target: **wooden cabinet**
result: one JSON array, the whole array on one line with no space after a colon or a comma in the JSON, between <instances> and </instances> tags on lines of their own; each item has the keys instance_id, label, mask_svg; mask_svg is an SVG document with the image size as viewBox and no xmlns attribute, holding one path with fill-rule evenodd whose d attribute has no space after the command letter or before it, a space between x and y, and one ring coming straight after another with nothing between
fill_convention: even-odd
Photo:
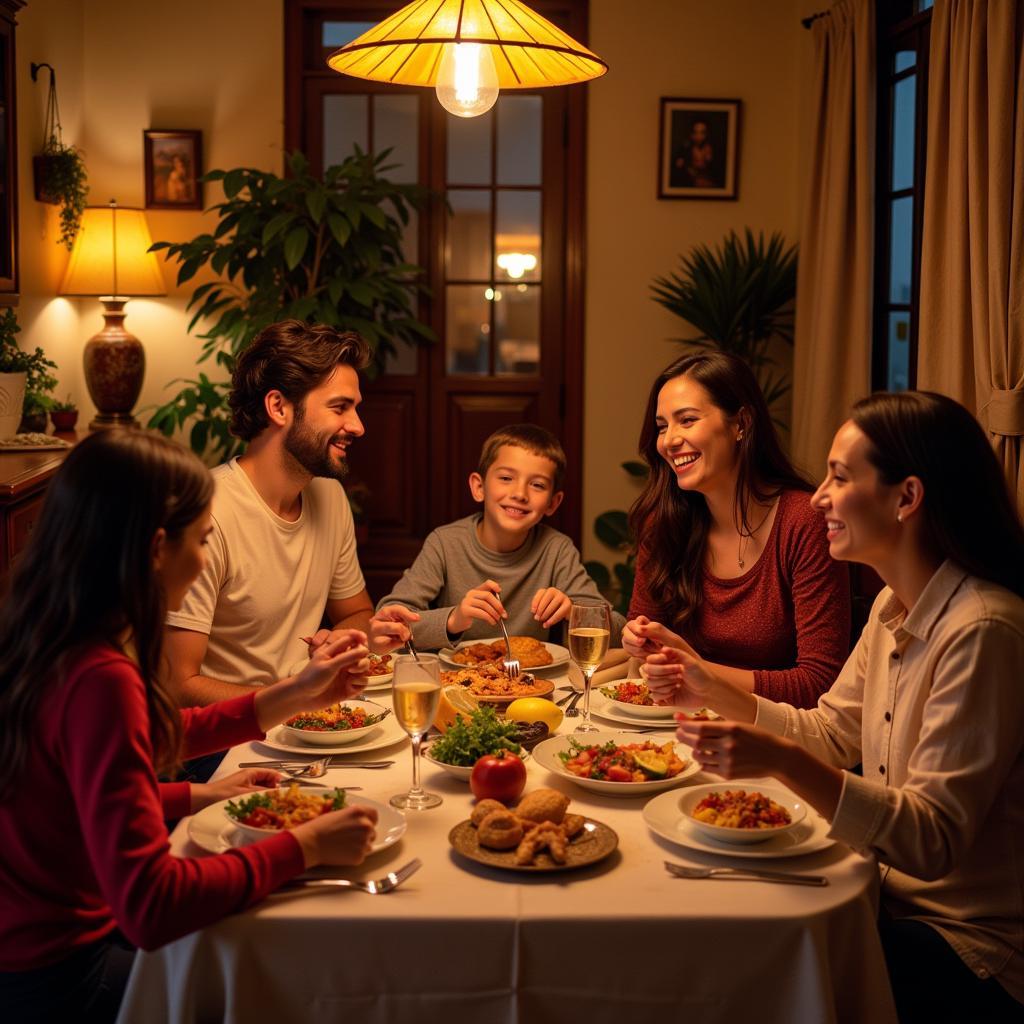
<instances>
[{"instance_id":1,"label":"wooden cabinet","mask_svg":"<svg viewBox=\"0 0 1024 1024\"><path fill-rule=\"evenodd\" d=\"M9 572L14 561L29 541L42 509L47 487L66 456L67 450L0 452L0 592L6 591Z\"/></svg>"}]
</instances>

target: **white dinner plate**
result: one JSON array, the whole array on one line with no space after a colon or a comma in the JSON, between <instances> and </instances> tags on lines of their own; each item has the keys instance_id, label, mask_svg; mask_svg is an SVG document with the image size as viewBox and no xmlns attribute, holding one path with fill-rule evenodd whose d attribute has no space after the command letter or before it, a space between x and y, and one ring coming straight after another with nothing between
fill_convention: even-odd
<instances>
[{"instance_id":1,"label":"white dinner plate","mask_svg":"<svg viewBox=\"0 0 1024 1024\"><path fill-rule=\"evenodd\" d=\"M533 749L533 756L538 765L583 788L606 795L629 797L648 794L674 787L700 771L700 765L692 758L692 749L682 743L675 743L676 754L686 762L679 774L670 778L654 779L643 782L614 782L579 777L566 769L557 753L570 749L570 738L586 744L599 745L612 741L620 745L641 743L648 739L660 746L670 740L663 736L645 736L632 733L594 732L582 734L569 733L557 735L543 741Z\"/></svg>"},{"instance_id":2,"label":"white dinner plate","mask_svg":"<svg viewBox=\"0 0 1024 1024\"><path fill-rule=\"evenodd\" d=\"M730 857L765 859L795 857L819 851L833 845L836 841L828 837L829 823L810 808L804 820L794 829L753 845L743 845L718 841L707 837L695 828L681 806L684 794L673 792L665 792L651 799L643 808L643 818L652 832L670 842L704 852ZM735 780L725 785L732 786L738 784Z\"/></svg>"},{"instance_id":3,"label":"white dinner plate","mask_svg":"<svg viewBox=\"0 0 1024 1024\"><path fill-rule=\"evenodd\" d=\"M330 754L345 754L367 752L400 743L408 742L408 736L391 715L376 726L365 736L353 742L329 746L321 745L290 743L286 738L283 726L279 725L268 731L265 740L255 741L273 749L290 753L298 753L315 757Z\"/></svg>"},{"instance_id":4,"label":"white dinner plate","mask_svg":"<svg viewBox=\"0 0 1024 1024\"><path fill-rule=\"evenodd\" d=\"M266 837L247 834L231 822L224 809L230 800L226 799L210 805L192 816L188 822L188 834L190 839L202 848L214 853L220 853L230 849L249 845ZM385 849L398 841L406 830L406 820L404 815L390 806L360 797L356 794L348 794L347 804L372 807L378 811L377 837L371 849L372 853Z\"/></svg>"},{"instance_id":5,"label":"white dinner plate","mask_svg":"<svg viewBox=\"0 0 1024 1024\"><path fill-rule=\"evenodd\" d=\"M385 691L391 688L393 677L393 672L368 676L366 685L363 692L380 692Z\"/></svg>"},{"instance_id":6,"label":"white dinner plate","mask_svg":"<svg viewBox=\"0 0 1024 1024\"><path fill-rule=\"evenodd\" d=\"M553 660L550 664L537 667L521 666L523 670L535 674L543 674L553 670L559 669L569 663L570 657L568 649L562 646L547 642L543 642L544 646L551 655ZM479 643L486 644L491 644L504 641L502 637L495 637L464 641L453 648L443 648L438 652L440 660L447 669L460 669L470 667L453 660L453 656L459 649Z\"/></svg>"},{"instance_id":7,"label":"white dinner plate","mask_svg":"<svg viewBox=\"0 0 1024 1024\"><path fill-rule=\"evenodd\" d=\"M317 747L330 747L342 744L348 746L367 736L392 714L391 709L371 701L358 699L351 699L337 703L352 710L361 709L369 716L380 716L377 721L365 726L343 730L324 730L318 731L301 729L290 725L286 722L281 725L281 739L299 745L307 743Z\"/></svg>"},{"instance_id":8,"label":"white dinner plate","mask_svg":"<svg viewBox=\"0 0 1024 1024\"><path fill-rule=\"evenodd\" d=\"M667 718L647 718L630 713L621 702L617 702L600 693L598 688L594 687L591 692L591 713L604 719L649 730L674 730L677 724L671 716Z\"/></svg>"},{"instance_id":9,"label":"white dinner plate","mask_svg":"<svg viewBox=\"0 0 1024 1024\"><path fill-rule=\"evenodd\" d=\"M676 710L673 706L653 705L638 705L616 700L602 692L606 689L613 690L620 685L627 682L646 685L644 679L629 679L623 678L613 680L607 683L592 687L592 706L595 702L595 698L609 703L616 710L641 719L662 725L671 719Z\"/></svg>"}]
</instances>

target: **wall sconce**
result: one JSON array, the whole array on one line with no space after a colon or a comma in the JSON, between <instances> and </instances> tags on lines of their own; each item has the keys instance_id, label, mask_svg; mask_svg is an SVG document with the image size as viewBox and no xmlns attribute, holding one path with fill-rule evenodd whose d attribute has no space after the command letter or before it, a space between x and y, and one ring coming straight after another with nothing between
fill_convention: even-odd
<instances>
[{"instance_id":1,"label":"wall sconce","mask_svg":"<svg viewBox=\"0 0 1024 1024\"><path fill-rule=\"evenodd\" d=\"M511 279L520 279L525 273L536 269L537 263L537 257L529 253L510 252L497 254L496 265L506 272Z\"/></svg>"},{"instance_id":2,"label":"wall sconce","mask_svg":"<svg viewBox=\"0 0 1024 1024\"><path fill-rule=\"evenodd\" d=\"M148 252L152 242L143 210L121 207L113 199L107 207L86 207L60 291L65 296L98 297L103 305L104 328L87 342L83 357L86 385L98 413L89 426L92 430L118 426L139 426L132 413L141 390L145 367L145 355L141 342L124 328L125 305L130 297L167 295L155 254Z\"/></svg>"}]
</instances>

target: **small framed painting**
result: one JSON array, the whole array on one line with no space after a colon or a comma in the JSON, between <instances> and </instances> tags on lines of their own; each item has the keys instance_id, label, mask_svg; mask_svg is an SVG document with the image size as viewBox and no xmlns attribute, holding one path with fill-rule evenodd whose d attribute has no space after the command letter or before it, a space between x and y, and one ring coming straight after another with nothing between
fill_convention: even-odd
<instances>
[{"instance_id":1,"label":"small framed painting","mask_svg":"<svg viewBox=\"0 0 1024 1024\"><path fill-rule=\"evenodd\" d=\"M144 130L145 208L164 209L202 209L202 133L198 130Z\"/></svg>"},{"instance_id":2,"label":"small framed painting","mask_svg":"<svg viewBox=\"0 0 1024 1024\"><path fill-rule=\"evenodd\" d=\"M735 200L738 196L739 129L741 101L736 99L661 98L658 197L664 199L720 199Z\"/></svg>"}]
</instances>

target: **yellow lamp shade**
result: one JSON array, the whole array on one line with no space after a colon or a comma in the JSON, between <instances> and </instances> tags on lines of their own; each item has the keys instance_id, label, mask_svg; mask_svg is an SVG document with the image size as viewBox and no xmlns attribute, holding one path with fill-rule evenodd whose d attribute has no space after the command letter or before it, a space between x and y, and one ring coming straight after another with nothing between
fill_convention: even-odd
<instances>
[{"instance_id":1,"label":"yellow lamp shade","mask_svg":"<svg viewBox=\"0 0 1024 1024\"><path fill-rule=\"evenodd\" d=\"M167 293L155 254L147 252L152 243L143 210L112 205L86 208L59 293L71 296L161 296Z\"/></svg>"},{"instance_id":2,"label":"yellow lamp shade","mask_svg":"<svg viewBox=\"0 0 1024 1024\"><path fill-rule=\"evenodd\" d=\"M500 89L521 89L564 85L588 81L607 72L607 63L519 0L415 0L331 55L327 63L336 71L364 79L411 86L437 86L447 52L451 63L451 50L458 44L476 45L487 49Z\"/></svg>"}]
</instances>

